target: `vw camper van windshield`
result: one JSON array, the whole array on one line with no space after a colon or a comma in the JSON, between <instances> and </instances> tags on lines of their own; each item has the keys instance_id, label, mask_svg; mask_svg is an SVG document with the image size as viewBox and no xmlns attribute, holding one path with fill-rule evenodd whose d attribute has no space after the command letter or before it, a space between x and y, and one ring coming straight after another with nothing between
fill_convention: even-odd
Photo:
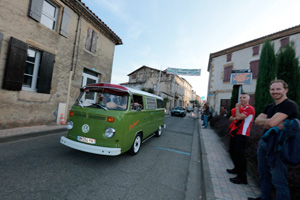
<instances>
[{"instance_id":1,"label":"vw camper van windshield","mask_svg":"<svg viewBox=\"0 0 300 200\"><path fill-rule=\"evenodd\" d=\"M128 99L129 94L126 92L105 88L84 88L86 89L82 90L75 104L82 107L86 107L97 108L108 110L127 110L128 106Z\"/></svg>"}]
</instances>

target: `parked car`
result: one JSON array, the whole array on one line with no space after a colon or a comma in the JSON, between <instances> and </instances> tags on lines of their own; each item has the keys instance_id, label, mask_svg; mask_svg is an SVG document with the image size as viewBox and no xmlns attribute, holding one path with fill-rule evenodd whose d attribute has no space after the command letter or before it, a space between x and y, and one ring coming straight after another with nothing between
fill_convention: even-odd
<instances>
[{"instance_id":1,"label":"parked car","mask_svg":"<svg viewBox=\"0 0 300 200\"><path fill-rule=\"evenodd\" d=\"M185 117L186 116L186 112L185 108L180 106L177 106L171 110L171 116L175 116L174 115Z\"/></svg>"},{"instance_id":2,"label":"parked car","mask_svg":"<svg viewBox=\"0 0 300 200\"><path fill-rule=\"evenodd\" d=\"M194 109L190 107L186 107L186 111L188 112L192 112L193 110Z\"/></svg>"}]
</instances>

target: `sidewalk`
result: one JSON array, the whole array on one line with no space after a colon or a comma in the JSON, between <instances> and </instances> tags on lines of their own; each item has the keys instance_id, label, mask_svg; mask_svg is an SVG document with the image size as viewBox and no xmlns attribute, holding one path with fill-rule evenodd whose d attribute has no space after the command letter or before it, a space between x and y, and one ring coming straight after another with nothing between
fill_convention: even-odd
<instances>
[{"instance_id":1,"label":"sidewalk","mask_svg":"<svg viewBox=\"0 0 300 200\"><path fill-rule=\"evenodd\" d=\"M248 173L248 184L234 184L229 181L229 179L234 177L237 175L227 174L226 169L234 168L229 154L226 150L224 144L214 130L209 127L205 129L200 128L200 137L202 156L203 163L204 187L205 185L206 199L209 200L215 199L220 200L247 200L248 197L258 197L260 194L260 190L257 184L252 177ZM199 127L201 124L201 120L199 120Z\"/></svg>"},{"instance_id":2,"label":"sidewalk","mask_svg":"<svg viewBox=\"0 0 300 200\"><path fill-rule=\"evenodd\" d=\"M17 128L0 130L0 143L26 138L33 137L50 134L66 131L67 131L66 126L67 125L53 125L49 126L45 125L41 125L39 126L23 127Z\"/></svg>"}]
</instances>

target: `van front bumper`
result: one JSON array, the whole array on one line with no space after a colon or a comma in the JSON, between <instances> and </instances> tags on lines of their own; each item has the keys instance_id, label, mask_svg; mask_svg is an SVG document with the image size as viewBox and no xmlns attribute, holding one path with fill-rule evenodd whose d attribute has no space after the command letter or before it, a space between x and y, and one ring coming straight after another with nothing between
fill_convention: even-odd
<instances>
[{"instance_id":1,"label":"van front bumper","mask_svg":"<svg viewBox=\"0 0 300 200\"><path fill-rule=\"evenodd\" d=\"M121 153L121 148L109 148L105 147L97 146L86 144L71 140L63 136L62 135L60 142L62 144L71 148L82 151L95 154L113 156L120 155Z\"/></svg>"}]
</instances>

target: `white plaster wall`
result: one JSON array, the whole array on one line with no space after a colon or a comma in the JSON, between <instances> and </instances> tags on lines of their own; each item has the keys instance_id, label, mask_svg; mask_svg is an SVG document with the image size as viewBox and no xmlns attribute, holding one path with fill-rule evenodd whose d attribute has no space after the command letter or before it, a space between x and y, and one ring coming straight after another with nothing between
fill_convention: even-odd
<instances>
[{"instance_id":1,"label":"white plaster wall","mask_svg":"<svg viewBox=\"0 0 300 200\"><path fill-rule=\"evenodd\" d=\"M209 97L209 104L213 107L215 111L219 111L220 107L220 99L230 99L233 86L228 82L223 82L224 72L224 67L231 65L233 66L233 70L242 69L250 69L250 62L255 60L259 60L260 56L263 46L263 44L260 44L260 50L259 55L252 56L252 49L254 46L243 49L238 51L232 52L232 58L230 62L226 62L227 54L217 57L213 58L211 62L212 65L210 82L210 86L208 94L215 93ZM289 41L295 41L296 58L300 56L300 32L299 34L291 35L289 37ZM257 79L253 79L251 85L243 85L243 91L253 95L255 92ZM273 40L275 53L278 53L280 46L280 40L284 38Z\"/></svg>"}]
</instances>

